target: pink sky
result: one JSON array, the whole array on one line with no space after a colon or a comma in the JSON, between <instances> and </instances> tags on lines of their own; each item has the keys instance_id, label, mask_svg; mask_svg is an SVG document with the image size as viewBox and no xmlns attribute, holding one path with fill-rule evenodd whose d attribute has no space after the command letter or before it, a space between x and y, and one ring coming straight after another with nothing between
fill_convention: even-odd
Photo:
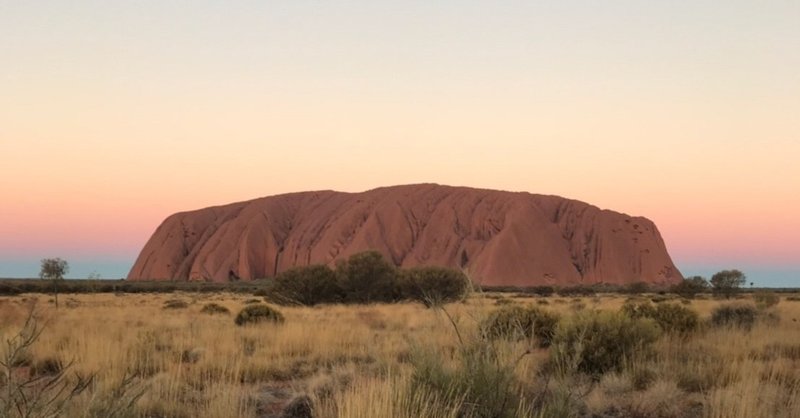
<instances>
[{"instance_id":1,"label":"pink sky","mask_svg":"<svg viewBox=\"0 0 800 418\"><path fill-rule=\"evenodd\" d=\"M401 11L365 2L348 11L332 5L223 5L201 0L190 10L151 4L17 4L0 8L0 194L0 277L4 261L61 255L73 258L131 260L163 218L173 212L285 192L318 189L360 191L379 186L427 182L560 195L655 220L678 267L756 265L800 270L800 28L795 22L800 10L796 4L732 5L724 10L698 2L683 7L625 2L604 7L591 3L552 6L408 3Z\"/></svg>"}]
</instances>

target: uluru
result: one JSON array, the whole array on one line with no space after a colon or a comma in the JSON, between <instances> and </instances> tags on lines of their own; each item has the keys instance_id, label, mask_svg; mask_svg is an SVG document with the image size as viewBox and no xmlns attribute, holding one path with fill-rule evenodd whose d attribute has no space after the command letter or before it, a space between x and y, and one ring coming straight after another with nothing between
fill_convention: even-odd
<instances>
[{"instance_id":1,"label":"uluru","mask_svg":"<svg viewBox=\"0 0 800 418\"><path fill-rule=\"evenodd\" d=\"M649 220L599 208L586 203L556 196L428 184L419 184L379 188L359 193L316 191L285 194L173 214L163 221L141 251L128 276L130 280L225 281L268 278L293 267L314 264L333 264L338 260L366 250L377 250L398 267L433 265L464 269L476 283L491 286L511 286L648 283L664 285L679 282L683 277L672 261L657 227Z\"/></svg>"}]
</instances>

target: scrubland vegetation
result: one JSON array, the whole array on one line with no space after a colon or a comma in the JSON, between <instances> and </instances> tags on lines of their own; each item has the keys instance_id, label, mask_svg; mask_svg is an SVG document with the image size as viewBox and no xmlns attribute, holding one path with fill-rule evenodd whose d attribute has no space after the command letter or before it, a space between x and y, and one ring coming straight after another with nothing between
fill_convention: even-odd
<instances>
[{"instance_id":1,"label":"scrubland vegetation","mask_svg":"<svg viewBox=\"0 0 800 418\"><path fill-rule=\"evenodd\" d=\"M165 418L170 417L319 417L511 418L524 417L800 417L800 304L796 296L768 292L740 293L745 276L737 270L719 272L711 281L695 276L667 290L651 293L648 284L634 283L618 289L578 287L556 289L546 286L503 292L474 291L465 273L441 268L396 269L377 252L358 253L332 268L320 265L294 268L252 288L236 283L229 288L240 293L200 286L167 293L112 293L62 294L61 309L52 294L17 294L0 298L0 405L0 418L65 416Z\"/></svg>"},{"instance_id":2,"label":"scrubland vegetation","mask_svg":"<svg viewBox=\"0 0 800 418\"><path fill-rule=\"evenodd\" d=\"M43 400L61 412L48 416L139 417L303 417L366 417L800 417L800 305L793 296L744 295L733 301L703 297L688 300L672 295L539 296L528 294L473 293L465 300L429 307L414 301L369 304L269 305L246 294L173 292L169 294L62 294L58 310L47 295L26 294L0 297L0 377L0 417L26 416L16 409L21 398ZM267 320L244 320L235 325L242 312ZM33 325L25 320L35 304ZM29 345L20 348L18 343L33 335ZM47 416L41 408L30 416Z\"/></svg>"}]
</instances>

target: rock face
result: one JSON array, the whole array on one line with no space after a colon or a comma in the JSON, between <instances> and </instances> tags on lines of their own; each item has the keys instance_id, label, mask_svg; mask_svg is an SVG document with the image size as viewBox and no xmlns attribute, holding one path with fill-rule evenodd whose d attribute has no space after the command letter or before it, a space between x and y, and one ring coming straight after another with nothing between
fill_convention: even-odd
<instances>
[{"instance_id":1,"label":"rock face","mask_svg":"<svg viewBox=\"0 0 800 418\"><path fill-rule=\"evenodd\" d=\"M128 280L197 280L210 281L248 280L273 276L294 266L322 263L333 265L335 261L365 250L378 250L398 266L438 265L466 269L474 281L486 285L532 286L606 283L621 284L641 281L657 284L669 284L681 280L682 276L671 260L656 226L646 218L629 216L560 197L427 184L380 188L360 193L325 191L286 194L174 214L162 223L144 247L128 276Z\"/></svg>"}]
</instances>

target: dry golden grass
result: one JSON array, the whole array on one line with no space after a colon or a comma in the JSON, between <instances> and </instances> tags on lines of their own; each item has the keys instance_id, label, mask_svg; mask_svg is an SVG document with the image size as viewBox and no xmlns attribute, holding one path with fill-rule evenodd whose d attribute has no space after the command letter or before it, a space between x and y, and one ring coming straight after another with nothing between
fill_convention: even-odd
<instances>
[{"instance_id":1,"label":"dry golden grass","mask_svg":"<svg viewBox=\"0 0 800 418\"><path fill-rule=\"evenodd\" d=\"M280 307L287 320L284 324L262 324L240 327L233 325L233 317L251 297L242 295L177 293L166 295L118 295L108 294L62 295L63 305L57 311L44 295L24 295L0 298L0 339L7 340L24 319L31 300L38 299L37 309L47 327L31 352L31 365L51 358L73 364L71 371L85 375L96 374L95 385L72 402L66 416L85 416L88 405L109 394L115 384L134 373L145 394L136 404L136 417L241 417L272 416L296 395L308 394L313 400L318 417L455 417L458 411L431 407L439 401L409 390L410 369L409 358L414 347L432 347L444 354L456 352L459 342L454 326L442 312L411 303L358 306ZM657 344L655 357L639 361L623 373L609 373L596 383L577 377L569 383L569 398L586 417L615 409L636 416L761 417L800 417L800 302L783 301L773 309L782 320L778 322L759 322L751 331L705 328L692 338L662 337ZM547 349L532 349L523 342L507 343L500 350L509 362L523 354L515 371L520 382L529 382L518 416L535 416L537 409L533 397L562 383L542 379L542 370L548 358ZM542 298L502 295L512 303L533 304L566 316L583 309L618 310L627 297L605 295L597 297L568 298L550 297L546 305L537 303ZM475 295L466 302L445 306L464 338L477 334L477 323L496 305L496 295ZM693 300L689 306L706 319L720 300ZM210 301L229 308L232 314L203 314L200 309ZM164 303L172 298L187 301L188 308L164 309ZM645 387L636 388L636 376L651 376Z\"/></svg>"}]
</instances>

